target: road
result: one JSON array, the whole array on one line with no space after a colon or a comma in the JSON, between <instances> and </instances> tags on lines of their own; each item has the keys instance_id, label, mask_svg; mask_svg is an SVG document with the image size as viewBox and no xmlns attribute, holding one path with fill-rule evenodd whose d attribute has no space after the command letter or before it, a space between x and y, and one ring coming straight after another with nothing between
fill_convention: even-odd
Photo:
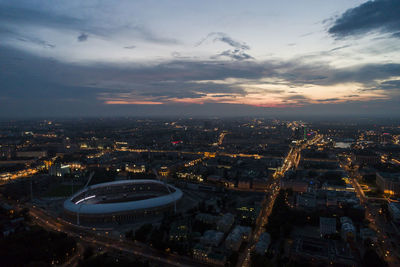
<instances>
[{"instance_id":1,"label":"road","mask_svg":"<svg viewBox=\"0 0 400 267\"><path fill-rule=\"evenodd\" d=\"M77 248L74 254L65 262L60 266L62 267L77 266L79 261L83 255L85 247L79 242L77 242Z\"/></svg>"},{"instance_id":2,"label":"road","mask_svg":"<svg viewBox=\"0 0 400 267\"><path fill-rule=\"evenodd\" d=\"M389 265L391 267L399 266L400 262L399 261L394 253L397 250L391 245L399 242L396 240L392 240L392 238L388 236L388 231L392 230L389 223L385 221L383 217L380 213L380 205L378 205L371 203L370 198L367 197L361 187L358 181L361 177L357 170L350 167L352 161L348 161L347 164L342 162L341 164L343 168L347 171L352 184L355 189L360 201L364 205L366 212L366 218L370 223L371 228L376 231L378 239L378 247L377 251L385 260ZM389 201L386 199L379 199L385 201Z\"/></svg>"},{"instance_id":3,"label":"road","mask_svg":"<svg viewBox=\"0 0 400 267\"><path fill-rule=\"evenodd\" d=\"M147 152L154 153L178 153L185 154L198 155L207 157L226 156L235 158L237 157L252 158L256 159L269 158L280 158L282 157L270 156L265 156L257 154L235 153L231 153L220 151L191 151L169 150L165 150L143 149L136 149L122 148L120 149L115 149L115 151L125 151L137 153L149 153Z\"/></svg>"},{"instance_id":4,"label":"road","mask_svg":"<svg viewBox=\"0 0 400 267\"><path fill-rule=\"evenodd\" d=\"M182 267L189 266L207 266L209 265L202 264L188 257L165 253L154 249L138 242L133 242L123 239L119 239L119 240L105 234L94 231L90 229L76 226L59 218L55 218L42 210L34 206L29 206L31 216L34 222L45 229L54 231L63 232L80 241L90 245L101 246L139 256L160 264L163 266L178 266Z\"/></svg>"},{"instance_id":5,"label":"road","mask_svg":"<svg viewBox=\"0 0 400 267\"><path fill-rule=\"evenodd\" d=\"M309 145L313 145L314 143L318 142L322 139L322 135L318 135L313 139L306 142L299 141L295 146L290 149L288 154L284 160L283 165L280 169L275 172L273 176L274 178L269 187L270 193L263 201L261 213L256 223L256 225L252 235L243 253L240 254L237 266L240 267L246 267L250 265L251 257L251 252L255 247L256 243L257 243L262 232L264 232L264 227L268 222L268 218L272 211L276 198L279 193L280 187L280 179L284 176L286 172L292 168L297 168L300 160L301 154L301 150L305 148Z\"/></svg>"}]
</instances>

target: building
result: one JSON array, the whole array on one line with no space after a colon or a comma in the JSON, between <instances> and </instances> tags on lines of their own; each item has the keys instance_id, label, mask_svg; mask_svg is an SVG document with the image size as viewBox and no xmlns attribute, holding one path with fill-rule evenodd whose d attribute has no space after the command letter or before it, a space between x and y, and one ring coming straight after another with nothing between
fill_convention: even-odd
<instances>
[{"instance_id":1,"label":"building","mask_svg":"<svg viewBox=\"0 0 400 267\"><path fill-rule=\"evenodd\" d=\"M238 188L241 189L250 189L251 185L250 180L246 179L242 179L238 181Z\"/></svg>"},{"instance_id":2,"label":"building","mask_svg":"<svg viewBox=\"0 0 400 267\"><path fill-rule=\"evenodd\" d=\"M207 178L207 182L216 183L220 183L222 179L222 177L218 175L209 175Z\"/></svg>"},{"instance_id":3,"label":"building","mask_svg":"<svg viewBox=\"0 0 400 267\"><path fill-rule=\"evenodd\" d=\"M333 218L320 217L320 233L322 236L336 233L336 220L337 219Z\"/></svg>"},{"instance_id":4,"label":"building","mask_svg":"<svg viewBox=\"0 0 400 267\"><path fill-rule=\"evenodd\" d=\"M361 151L357 151L353 156L353 161L354 159L357 163L362 164L372 165L376 164L380 162L380 157L375 152L368 150L359 150Z\"/></svg>"},{"instance_id":5,"label":"building","mask_svg":"<svg viewBox=\"0 0 400 267\"><path fill-rule=\"evenodd\" d=\"M328 183L324 183L321 188L322 190L335 191L343 191L354 192L355 190L355 189L351 184L341 185L333 185Z\"/></svg>"},{"instance_id":6,"label":"building","mask_svg":"<svg viewBox=\"0 0 400 267\"><path fill-rule=\"evenodd\" d=\"M53 176L63 177L65 174L69 174L71 171L70 167L69 165L59 164L55 164L51 166L50 166L49 170L49 174Z\"/></svg>"},{"instance_id":7,"label":"building","mask_svg":"<svg viewBox=\"0 0 400 267\"><path fill-rule=\"evenodd\" d=\"M163 177L168 177L170 173L170 171L168 167L164 166L163 166L159 169L158 174Z\"/></svg>"},{"instance_id":8,"label":"building","mask_svg":"<svg viewBox=\"0 0 400 267\"><path fill-rule=\"evenodd\" d=\"M18 157L25 158L42 158L47 157L47 152L45 151L20 151L16 153L17 158Z\"/></svg>"},{"instance_id":9,"label":"building","mask_svg":"<svg viewBox=\"0 0 400 267\"><path fill-rule=\"evenodd\" d=\"M240 226L236 226L233 230L227 237L225 241L225 247L234 251L238 251L242 243L242 241L248 240L250 236L251 232L251 228L250 227Z\"/></svg>"},{"instance_id":10,"label":"building","mask_svg":"<svg viewBox=\"0 0 400 267\"><path fill-rule=\"evenodd\" d=\"M233 224L235 220L234 215L230 213L226 213L218 220L217 225L217 230L225 233L229 231Z\"/></svg>"},{"instance_id":11,"label":"building","mask_svg":"<svg viewBox=\"0 0 400 267\"><path fill-rule=\"evenodd\" d=\"M360 231L360 238L364 241L368 239L375 243L379 241L378 240L377 235L375 231L369 228L361 228Z\"/></svg>"},{"instance_id":12,"label":"building","mask_svg":"<svg viewBox=\"0 0 400 267\"><path fill-rule=\"evenodd\" d=\"M203 176L201 174L197 174L192 172L185 172L181 171L183 172L176 172L177 177L180 179L187 180L191 180L201 182L203 182Z\"/></svg>"},{"instance_id":13,"label":"building","mask_svg":"<svg viewBox=\"0 0 400 267\"><path fill-rule=\"evenodd\" d=\"M224 266L226 262L226 256L223 254L213 251L211 247L208 247L201 244L197 244L193 247L192 251L194 259L199 261L204 262L213 266Z\"/></svg>"},{"instance_id":14,"label":"building","mask_svg":"<svg viewBox=\"0 0 400 267\"><path fill-rule=\"evenodd\" d=\"M400 173L389 173L377 172L376 175L376 183L380 190L382 190L385 194L396 195L400 195Z\"/></svg>"},{"instance_id":15,"label":"building","mask_svg":"<svg viewBox=\"0 0 400 267\"><path fill-rule=\"evenodd\" d=\"M222 253L210 252L207 256L207 263L208 263L213 266L225 266L226 260L226 256L223 254Z\"/></svg>"},{"instance_id":16,"label":"building","mask_svg":"<svg viewBox=\"0 0 400 267\"><path fill-rule=\"evenodd\" d=\"M140 179L138 180L124 180L98 184L87 187L75 194L64 202L64 216L68 219L79 224L82 222L86 224L101 223L112 223L133 222L145 218L161 216L166 212L174 212L176 209L176 203L183 197L183 192L179 189L171 185L155 180Z\"/></svg>"},{"instance_id":17,"label":"building","mask_svg":"<svg viewBox=\"0 0 400 267\"><path fill-rule=\"evenodd\" d=\"M340 218L341 226L341 235L342 239L346 241L350 239L354 239L356 234L356 230L354 225L353 224L352 220L348 217L342 217Z\"/></svg>"},{"instance_id":18,"label":"building","mask_svg":"<svg viewBox=\"0 0 400 267\"><path fill-rule=\"evenodd\" d=\"M291 189L295 192L299 192L303 193L308 191L308 183L304 181L294 180L288 180L284 179L286 180L281 180L280 184L282 189Z\"/></svg>"},{"instance_id":19,"label":"building","mask_svg":"<svg viewBox=\"0 0 400 267\"><path fill-rule=\"evenodd\" d=\"M196 244L193 248L192 250L193 256L194 259L199 261L206 262L208 261L208 255L211 251L211 248L203 245L201 244Z\"/></svg>"},{"instance_id":20,"label":"building","mask_svg":"<svg viewBox=\"0 0 400 267\"><path fill-rule=\"evenodd\" d=\"M258 178L254 178L252 181L252 188L256 190L266 190L268 186L268 180L267 178L263 178L259 179Z\"/></svg>"},{"instance_id":21,"label":"building","mask_svg":"<svg viewBox=\"0 0 400 267\"><path fill-rule=\"evenodd\" d=\"M392 202L388 204L388 210L390 214L393 221L394 222L397 224L400 224L400 203Z\"/></svg>"},{"instance_id":22,"label":"building","mask_svg":"<svg viewBox=\"0 0 400 267\"><path fill-rule=\"evenodd\" d=\"M327 266L336 264L339 266L356 266L356 262L354 257L353 257L349 246L345 244L341 241L325 239L321 238L303 237L299 236L294 240L294 244L290 252L290 256L292 260L308 261L311 263L310 266Z\"/></svg>"},{"instance_id":23,"label":"building","mask_svg":"<svg viewBox=\"0 0 400 267\"><path fill-rule=\"evenodd\" d=\"M271 242L271 238L269 234L270 233L265 232L260 235L259 240L256 245L255 248L255 252L261 255L264 255L268 250L269 246Z\"/></svg>"},{"instance_id":24,"label":"building","mask_svg":"<svg viewBox=\"0 0 400 267\"><path fill-rule=\"evenodd\" d=\"M255 223L261 211L260 205L253 205L255 204L251 205L240 206L236 208L237 214L240 219L245 220L253 224Z\"/></svg>"},{"instance_id":25,"label":"building","mask_svg":"<svg viewBox=\"0 0 400 267\"><path fill-rule=\"evenodd\" d=\"M146 171L146 166L143 164L139 165L133 164L131 165L127 165L125 168L125 169L127 172L138 173L145 173Z\"/></svg>"},{"instance_id":26,"label":"building","mask_svg":"<svg viewBox=\"0 0 400 267\"><path fill-rule=\"evenodd\" d=\"M224 233L213 230L206 230L203 235L200 239L201 244L208 246L212 246L217 247L221 242L224 236Z\"/></svg>"},{"instance_id":27,"label":"building","mask_svg":"<svg viewBox=\"0 0 400 267\"><path fill-rule=\"evenodd\" d=\"M216 216L206 213L200 213L196 215L195 220L199 221L203 223L210 224L216 223L219 219L219 218L220 217Z\"/></svg>"},{"instance_id":28,"label":"building","mask_svg":"<svg viewBox=\"0 0 400 267\"><path fill-rule=\"evenodd\" d=\"M315 209L317 205L317 201L316 194L313 192L309 192L305 193L299 194L297 196L297 200L296 205L298 208L307 209Z\"/></svg>"},{"instance_id":29,"label":"building","mask_svg":"<svg viewBox=\"0 0 400 267\"><path fill-rule=\"evenodd\" d=\"M186 222L182 222L175 222L171 225L169 233L169 240L172 241L187 241L188 239L189 231L189 227Z\"/></svg>"}]
</instances>

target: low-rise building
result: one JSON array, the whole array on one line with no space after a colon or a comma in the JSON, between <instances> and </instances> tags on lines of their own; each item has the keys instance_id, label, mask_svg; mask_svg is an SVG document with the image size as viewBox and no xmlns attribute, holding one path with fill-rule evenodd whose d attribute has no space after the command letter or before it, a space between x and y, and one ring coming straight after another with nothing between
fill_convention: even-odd
<instances>
[{"instance_id":1,"label":"low-rise building","mask_svg":"<svg viewBox=\"0 0 400 267\"><path fill-rule=\"evenodd\" d=\"M237 214L240 219L245 220L249 222L254 224L256 221L259 215L261 210L259 205L255 205L254 204L250 205L240 205L240 206L236 208Z\"/></svg>"},{"instance_id":2,"label":"low-rise building","mask_svg":"<svg viewBox=\"0 0 400 267\"><path fill-rule=\"evenodd\" d=\"M198 243L198 244L195 245L192 250L193 256L194 259L199 261L206 262L207 262L208 258L208 253L212 252L211 251L211 248Z\"/></svg>"},{"instance_id":3,"label":"low-rise building","mask_svg":"<svg viewBox=\"0 0 400 267\"><path fill-rule=\"evenodd\" d=\"M299 194L297 196L297 200L296 205L298 208L309 209L315 209L317 205L317 201L316 194L313 192L309 192L305 193Z\"/></svg>"},{"instance_id":4,"label":"low-rise building","mask_svg":"<svg viewBox=\"0 0 400 267\"><path fill-rule=\"evenodd\" d=\"M184 222L176 222L171 225L169 235L169 240L174 241L186 241L188 238L189 230L189 226Z\"/></svg>"},{"instance_id":5,"label":"low-rise building","mask_svg":"<svg viewBox=\"0 0 400 267\"><path fill-rule=\"evenodd\" d=\"M348 217L342 217L340 218L341 226L341 236L343 240L354 239L356 232L355 226L353 224L352 220Z\"/></svg>"},{"instance_id":6,"label":"low-rise building","mask_svg":"<svg viewBox=\"0 0 400 267\"><path fill-rule=\"evenodd\" d=\"M221 242L223 238L224 234L224 233L213 230L206 230L203 235L200 239L200 242L204 245L212 246L217 247Z\"/></svg>"},{"instance_id":7,"label":"low-rise building","mask_svg":"<svg viewBox=\"0 0 400 267\"><path fill-rule=\"evenodd\" d=\"M69 174L71 171L70 167L69 165L59 164L53 164L49 169L49 174L53 176L63 177L65 174Z\"/></svg>"},{"instance_id":8,"label":"low-rise building","mask_svg":"<svg viewBox=\"0 0 400 267\"><path fill-rule=\"evenodd\" d=\"M376 183L380 190L387 194L394 195L400 195L400 173L387 173L379 172L377 173L376 174Z\"/></svg>"},{"instance_id":9,"label":"low-rise building","mask_svg":"<svg viewBox=\"0 0 400 267\"><path fill-rule=\"evenodd\" d=\"M225 247L234 251L238 251L242 243L242 241L245 241L249 239L251 233L251 229L250 227L240 226L236 226L233 230L227 237L225 241Z\"/></svg>"},{"instance_id":10,"label":"low-rise building","mask_svg":"<svg viewBox=\"0 0 400 267\"><path fill-rule=\"evenodd\" d=\"M250 181L251 180L246 179L242 179L238 181L238 188L241 189L250 189L251 184Z\"/></svg>"},{"instance_id":11,"label":"low-rise building","mask_svg":"<svg viewBox=\"0 0 400 267\"><path fill-rule=\"evenodd\" d=\"M196 244L192 250L193 256L194 259L215 266L224 266L226 262L226 257L224 254L213 251L211 247L208 247L201 244Z\"/></svg>"},{"instance_id":12,"label":"low-rise building","mask_svg":"<svg viewBox=\"0 0 400 267\"><path fill-rule=\"evenodd\" d=\"M376 243L378 240L376 232L370 228L361 228L360 231L360 238L364 241L368 239L372 240L371 241Z\"/></svg>"},{"instance_id":13,"label":"low-rise building","mask_svg":"<svg viewBox=\"0 0 400 267\"><path fill-rule=\"evenodd\" d=\"M211 224L216 223L219 219L219 217L211 214L205 213L200 213L196 215L195 220L208 224Z\"/></svg>"},{"instance_id":14,"label":"low-rise building","mask_svg":"<svg viewBox=\"0 0 400 267\"><path fill-rule=\"evenodd\" d=\"M256 190L266 190L268 186L268 182L267 178L254 178L252 181L252 188Z\"/></svg>"},{"instance_id":15,"label":"low-rise building","mask_svg":"<svg viewBox=\"0 0 400 267\"><path fill-rule=\"evenodd\" d=\"M295 192L303 192L301 193L307 192L308 188L308 184L306 181L296 180L290 180L284 179L286 180L281 180L280 184L282 189L291 189Z\"/></svg>"},{"instance_id":16,"label":"low-rise building","mask_svg":"<svg viewBox=\"0 0 400 267\"><path fill-rule=\"evenodd\" d=\"M127 164L125 168L125 171L135 173L145 173L146 171L146 166L143 164L137 164L139 165L133 164L129 165Z\"/></svg>"},{"instance_id":17,"label":"low-rise building","mask_svg":"<svg viewBox=\"0 0 400 267\"><path fill-rule=\"evenodd\" d=\"M256 245L255 248L255 252L261 255L263 255L267 252L271 241L271 237L270 237L269 233L265 232L260 235L259 240Z\"/></svg>"},{"instance_id":18,"label":"low-rise building","mask_svg":"<svg viewBox=\"0 0 400 267\"><path fill-rule=\"evenodd\" d=\"M225 233L229 231L233 224L235 220L234 215L230 213L226 213L218 220L217 225L217 230Z\"/></svg>"},{"instance_id":19,"label":"low-rise building","mask_svg":"<svg viewBox=\"0 0 400 267\"><path fill-rule=\"evenodd\" d=\"M28 158L42 158L47 157L47 151L18 151L16 154L17 157Z\"/></svg>"},{"instance_id":20,"label":"low-rise building","mask_svg":"<svg viewBox=\"0 0 400 267\"><path fill-rule=\"evenodd\" d=\"M394 223L399 224L400 224L400 203L394 202L392 202L388 204L388 210Z\"/></svg>"},{"instance_id":21,"label":"low-rise building","mask_svg":"<svg viewBox=\"0 0 400 267\"><path fill-rule=\"evenodd\" d=\"M320 233L322 236L336 233L336 219L334 218L320 217Z\"/></svg>"}]
</instances>

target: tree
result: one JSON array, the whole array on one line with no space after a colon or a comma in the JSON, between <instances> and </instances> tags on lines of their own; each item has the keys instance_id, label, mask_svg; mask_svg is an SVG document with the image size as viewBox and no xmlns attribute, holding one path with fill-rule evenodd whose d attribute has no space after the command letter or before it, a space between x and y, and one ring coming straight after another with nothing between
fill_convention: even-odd
<instances>
[{"instance_id":1,"label":"tree","mask_svg":"<svg viewBox=\"0 0 400 267\"><path fill-rule=\"evenodd\" d=\"M133 231L131 230L125 233L125 237L128 239L133 239Z\"/></svg>"},{"instance_id":2,"label":"tree","mask_svg":"<svg viewBox=\"0 0 400 267\"><path fill-rule=\"evenodd\" d=\"M165 250L166 246L165 242L164 241L164 232L160 229L154 229L150 237L150 242L154 248L161 250Z\"/></svg>"},{"instance_id":3,"label":"tree","mask_svg":"<svg viewBox=\"0 0 400 267\"><path fill-rule=\"evenodd\" d=\"M94 252L92 247L87 247L89 248L86 248L83 255L83 259L85 260L91 257L94 253Z\"/></svg>"},{"instance_id":4,"label":"tree","mask_svg":"<svg viewBox=\"0 0 400 267\"><path fill-rule=\"evenodd\" d=\"M254 267L273 267L274 265L266 256L255 254L254 253L251 257L251 266Z\"/></svg>"},{"instance_id":5,"label":"tree","mask_svg":"<svg viewBox=\"0 0 400 267\"><path fill-rule=\"evenodd\" d=\"M238 252L232 252L228 259L227 260L227 265L230 266L236 266L237 264L238 259L239 255Z\"/></svg>"},{"instance_id":6,"label":"tree","mask_svg":"<svg viewBox=\"0 0 400 267\"><path fill-rule=\"evenodd\" d=\"M389 265L382 259L379 256L376 252L375 250L369 249L365 252L363 259L364 265L366 267L377 267L375 266L385 267Z\"/></svg>"},{"instance_id":7,"label":"tree","mask_svg":"<svg viewBox=\"0 0 400 267\"><path fill-rule=\"evenodd\" d=\"M139 229L135 231L135 237L134 235L135 240L137 240L141 242L145 242L148 236L152 229L152 225L150 224L143 224Z\"/></svg>"}]
</instances>

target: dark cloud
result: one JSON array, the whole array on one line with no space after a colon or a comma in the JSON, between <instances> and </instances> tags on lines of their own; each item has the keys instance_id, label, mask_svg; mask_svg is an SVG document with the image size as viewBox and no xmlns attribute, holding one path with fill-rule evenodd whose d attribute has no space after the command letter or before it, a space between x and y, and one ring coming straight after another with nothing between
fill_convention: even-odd
<instances>
[{"instance_id":1,"label":"dark cloud","mask_svg":"<svg viewBox=\"0 0 400 267\"><path fill-rule=\"evenodd\" d=\"M232 47L232 49L226 50L210 58L215 59L217 59L221 57L226 57L231 58L231 59L240 61L242 60L255 59L247 53L244 51L250 50L250 48L246 43L237 41L232 38L225 33L221 32L214 32L210 33L204 38L195 45L198 46L210 39L214 42L219 41L224 43L227 44Z\"/></svg>"},{"instance_id":2,"label":"dark cloud","mask_svg":"<svg viewBox=\"0 0 400 267\"><path fill-rule=\"evenodd\" d=\"M342 99L336 98L329 98L325 99L321 99L315 100L318 102L333 102L341 100Z\"/></svg>"},{"instance_id":3,"label":"dark cloud","mask_svg":"<svg viewBox=\"0 0 400 267\"><path fill-rule=\"evenodd\" d=\"M374 1L368 1L355 8L348 10L333 22L335 23L329 28L328 32L338 38L367 33L372 31L389 32L396 32L400 31L400 1L396 0L378 0Z\"/></svg>"},{"instance_id":4,"label":"dark cloud","mask_svg":"<svg viewBox=\"0 0 400 267\"><path fill-rule=\"evenodd\" d=\"M131 46L126 46L123 48L128 49L134 49L137 47L134 45L129 45Z\"/></svg>"},{"instance_id":5,"label":"dark cloud","mask_svg":"<svg viewBox=\"0 0 400 267\"><path fill-rule=\"evenodd\" d=\"M43 114L43 108L47 107L49 114L76 114L78 111L85 112L89 109L92 114L108 111L108 114L125 114L128 108L116 107L112 108L108 105L104 105L104 99L147 99L164 102L170 99L196 99L208 95L219 97L225 97L246 96L246 91L241 84L241 79L245 79L250 85L265 77L281 80L284 84L304 88L312 84L323 85L332 85L350 82L357 82L366 87L376 86L376 80L386 80L399 75L400 64L367 65L350 68L336 69L328 65L320 64L313 65L298 61L282 61L266 62L244 61L222 61L176 60L153 65L127 64L89 64L81 65L62 63L52 59L34 56L20 51L0 46L0 61L5 66L4 71L0 72L0 82L1 86L0 95L0 114ZM280 98L289 105L294 104L301 106L312 105L310 99L303 95L292 91L292 95ZM220 111L219 107L226 107L226 114L234 108L242 107L242 111L255 112L255 110L238 105L226 106L212 106L214 111ZM397 81L393 80L382 83L383 90L392 91L396 88ZM398 98L393 98L386 108L384 104L379 113L389 109L393 103L399 103ZM177 106L172 105L169 112L179 114L183 111ZM224 80L234 78L232 83L213 83L217 80ZM284 92L280 90L271 91L259 89L264 92L278 94ZM196 108L184 111L193 113ZM155 115L157 108L149 112ZM316 106L314 110L322 109ZM70 113L67 106L71 107Z\"/></svg>"},{"instance_id":6,"label":"dark cloud","mask_svg":"<svg viewBox=\"0 0 400 267\"><path fill-rule=\"evenodd\" d=\"M399 90L400 92L400 80L388 80L390 81L385 81L379 84L378 89L389 90Z\"/></svg>"},{"instance_id":7,"label":"dark cloud","mask_svg":"<svg viewBox=\"0 0 400 267\"><path fill-rule=\"evenodd\" d=\"M213 58L217 59L221 57L226 57L231 58L231 59L240 61L243 60L254 59L253 57L239 49L235 49L233 50L226 50L219 54L212 57Z\"/></svg>"},{"instance_id":8,"label":"dark cloud","mask_svg":"<svg viewBox=\"0 0 400 267\"><path fill-rule=\"evenodd\" d=\"M45 41L37 38L21 37L20 38L16 38L20 41L24 42L28 42L36 44L42 46L46 48L53 48L56 46Z\"/></svg>"},{"instance_id":9,"label":"dark cloud","mask_svg":"<svg viewBox=\"0 0 400 267\"><path fill-rule=\"evenodd\" d=\"M49 27L64 27L68 28L81 26L85 23L83 20L76 18L47 12L40 10L29 9L24 7L15 7L3 4L0 3L0 20L2 23L15 24L19 25L23 24L32 25L39 25Z\"/></svg>"},{"instance_id":10,"label":"dark cloud","mask_svg":"<svg viewBox=\"0 0 400 267\"><path fill-rule=\"evenodd\" d=\"M197 57L184 56L179 52L175 51L171 53L171 56L175 59L179 60L186 59L194 59Z\"/></svg>"},{"instance_id":11,"label":"dark cloud","mask_svg":"<svg viewBox=\"0 0 400 267\"><path fill-rule=\"evenodd\" d=\"M337 47L330 50L329 52L332 52L344 49L350 47L350 45L346 45L338 47Z\"/></svg>"},{"instance_id":12,"label":"dark cloud","mask_svg":"<svg viewBox=\"0 0 400 267\"><path fill-rule=\"evenodd\" d=\"M195 45L198 46L202 44L206 41L210 39L214 41L214 42L219 41L220 41L227 44L232 47L237 49L248 50L251 48L245 43L241 42L235 40L225 33L221 32L214 32L210 33L204 38Z\"/></svg>"},{"instance_id":13,"label":"dark cloud","mask_svg":"<svg viewBox=\"0 0 400 267\"><path fill-rule=\"evenodd\" d=\"M308 100L309 98L303 95L299 94L295 95L293 95L285 97L283 97L283 99L288 100Z\"/></svg>"},{"instance_id":14,"label":"dark cloud","mask_svg":"<svg viewBox=\"0 0 400 267\"><path fill-rule=\"evenodd\" d=\"M395 76L400 76L400 64L393 63L385 64L368 64L342 68L334 68L327 64L323 63L305 63L301 61L291 61L293 62L288 62L278 68L285 71L280 75L292 85L301 86L309 84L318 85L331 85L355 82L362 84L367 88L376 84L375 80L383 80Z\"/></svg>"},{"instance_id":15,"label":"dark cloud","mask_svg":"<svg viewBox=\"0 0 400 267\"><path fill-rule=\"evenodd\" d=\"M392 37L396 38L400 38L400 32L395 32L397 33L393 33L392 36Z\"/></svg>"},{"instance_id":16,"label":"dark cloud","mask_svg":"<svg viewBox=\"0 0 400 267\"><path fill-rule=\"evenodd\" d=\"M143 25L136 25L132 26L128 25L124 27L126 31L131 31L135 33L143 39L144 39L150 42L158 43L168 45L180 44L180 41L174 38L172 38L161 36L153 31L147 27Z\"/></svg>"},{"instance_id":17,"label":"dark cloud","mask_svg":"<svg viewBox=\"0 0 400 267\"><path fill-rule=\"evenodd\" d=\"M214 41L218 40L227 44L237 49L245 50L249 50L250 48L247 44L243 43L237 41L232 39L232 38L227 35L223 33L215 33L213 34L217 36L215 36Z\"/></svg>"},{"instance_id":18,"label":"dark cloud","mask_svg":"<svg viewBox=\"0 0 400 267\"><path fill-rule=\"evenodd\" d=\"M2 23L3 22L1 16L2 11L2 7L0 4L0 37L7 38L8 38L22 42L30 43L32 44L41 46L45 48L53 48L56 46L55 45L32 35L32 33L20 33L15 30L10 28L8 24L6 22Z\"/></svg>"},{"instance_id":19,"label":"dark cloud","mask_svg":"<svg viewBox=\"0 0 400 267\"><path fill-rule=\"evenodd\" d=\"M101 26L95 22L91 22L85 19L75 17L74 14L68 16L44 10L40 10L33 8L28 8L20 6L13 6L10 4L7 5L0 3L0 27L5 28L11 25L15 28L20 28L25 25L58 29L67 29L82 32L82 34L77 37L79 41L86 41L89 35L96 35L106 37L112 37L122 33L131 35L149 42L159 43L167 45L180 43L179 41L173 38L164 37L150 29L144 25L135 25L125 24ZM0 28L0 34L3 32Z\"/></svg>"},{"instance_id":20,"label":"dark cloud","mask_svg":"<svg viewBox=\"0 0 400 267\"><path fill-rule=\"evenodd\" d=\"M283 103L293 104L298 105L305 105L310 104L310 100L307 96L300 94L294 94L296 95L292 95L281 97Z\"/></svg>"},{"instance_id":21,"label":"dark cloud","mask_svg":"<svg viewBox=\"0 0 400 267\"><path fill-rule=\"evenodd\" d=\"M89 35L84 33L81 33L77 38L78 41L80 42L84 42L88 39Z\"/></svg>"},{"instance_id":22,"label":"dark cloud","mask_svg":"<svg viewBox=\"0 0 400 267\"><path fill-rule=\"evenodd\" d=\"M0 24L0 35L2 35L13 39L18 41L23 42L29 43L40 46L46 48L55 48L56 46L46 41L36 37L27 35L25 34L19 34L19 33L12 30L6 29L8 28L3 28L4 26L5 25L1 26Z\"/></svg>"}]
</instances>

